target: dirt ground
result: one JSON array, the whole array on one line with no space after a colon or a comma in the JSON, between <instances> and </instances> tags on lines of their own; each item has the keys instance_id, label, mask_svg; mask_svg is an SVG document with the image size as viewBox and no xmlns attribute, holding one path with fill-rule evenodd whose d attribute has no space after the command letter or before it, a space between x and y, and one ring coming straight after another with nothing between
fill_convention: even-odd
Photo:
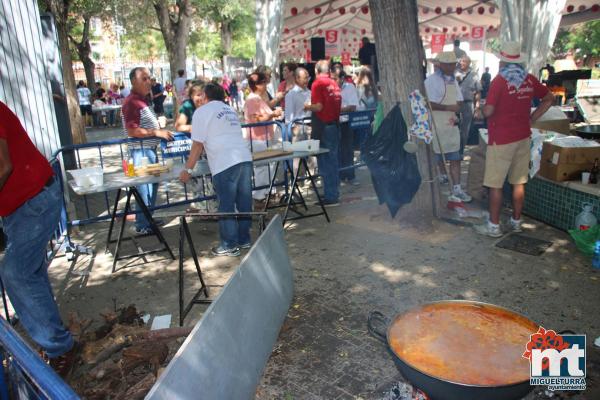
<instances>
[{"instance_id":1,"label":"dirt ground","mask_svg":"<svg viewBox=\"0 0 600 400\"><path fill-rule=\"evenodd\" d=\"M580 255L567 234L526 218L525 235L552 241L552 246L541 256L532 256L495 247L496 240L479 236L470 228L436 221L432 229L416 228L391 219L384 207L378 206L366 168L357 172L361 186L342 186L341 206L328 209L332 220L328 225L322 216L299 221L287 227L286 238L294 271L295 297L257 391L256 399L382 399L394 384L402 379L384 345L367 333L366 321L369 311L378 310L390 317L423 303L446 299L465 299L493 303L521 313L548 329L561 330L568 329L587 335L587 391L568 398L600 399L600 350L591 343L600 335L598 307L600 303L600 272L592 268L590 260ZM152 316L172 314L171 327L178 324L177 263L161 252L144 258L119 261L116 273L111 274L112 254L103 252L108 223L98 223L80 229L74 235L75 242L95 249L95 256L82 255L72 262L60 255L51 263L50 273L58 303L64 316L75 310L82 318L99 319L99 313L132 304ZM239 263L239 258L214 258L208 250L217 243L217 225L211 222L192 222L190 226L206 282L211 285L223 285ZM190 298L199 284L189 254L185 265L186 297ZM173 219L162 229L177 257L178 221ZM201 318L205 305L195 305L184 324L192 326ZM568 397L560 392L551 397L536 388L526 400ZM157 243L153 237L141 242L149 248Z\"/></svg>"}]
</instances>

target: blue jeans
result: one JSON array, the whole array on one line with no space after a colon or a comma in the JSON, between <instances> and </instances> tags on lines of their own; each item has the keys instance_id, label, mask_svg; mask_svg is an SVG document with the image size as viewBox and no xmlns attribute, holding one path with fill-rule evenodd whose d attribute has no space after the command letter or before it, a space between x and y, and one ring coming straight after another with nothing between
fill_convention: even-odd
<instances>
[{"instance_id":1,"label":"blue jeans","mask_svg":"<svg viewBox=\"0 0 600 400\"><path fill-rule=\"evenodd\" d=\"M237 212L252 212L252 162L244 162L235 165L217 174L212 177L214 187L219 203L218 212ZM250 217L242 217L238 218L221 218L219 221L220 238L222 247L229 249L252 242L251 241L250 234L250 229L252 222Z\"/></svg>"},{"instance_id":2,"label":"blue jeans","mask_svg":"<svg viewBox=\"0 0 600 400\"><path fill-rule=\"evenodd\" d=\"M318 165L320 174L323 178L324 194L324 201L329 202L333 202L338 201L339 195L339 158L340 129L336 123L330 125L326 125L320 138L320 146L329 150L328 152L317 156Z\"/></svg>"},{"instance_id":3,"label":"blue jeans","mask_svg":"<svg viewBox=\"0 0 600 400\"><path fill-rule=\"evenodd\" d=\"M5 256L0 272L0 276L13 306L28 334L51 358L61 356L73 347L73 339L70 333L63 325L52 291L47 272L46 247L54 231L57 227L61 210L62 195L58 182L55 181L50 187L44 189L8 216L3 218L4 230L7 241Z\"/></svg>"},{"instance_id":4,"label":"blue jeans","mask_svg":"<svg viewBox=\"0 0 600 400\"><path fill-rule=\"evenodd\" d=\"M341 133L339 149L339 160L340 168L343 168L353 166L354 162L354 132L350 126L349 122L340 123L340 133ZM351 181L355 179L355 171L353 167L339 172L340 180L346 180Z\"/></svg>"},{"instance_id":5,"label":"blue jeans","mask_svg":"<svg viewBox=\"0 0 600 400\"><path fill-rule=\"evenodd\" d=\"M149 208L155 207L158 189L158 183L149 184L141 185L136 187L143 201ZM157 162L157 154L155 148L147 147L140 149L130 149L130 153L133 160L134 166L140 166L142 157L147 157L149 165ZM136 214L135 227L139 230L145 229L151 227L149 222L142 212ZM134 198L131 199L133 205L135 202Z\"/></svg>"}]
</instances>

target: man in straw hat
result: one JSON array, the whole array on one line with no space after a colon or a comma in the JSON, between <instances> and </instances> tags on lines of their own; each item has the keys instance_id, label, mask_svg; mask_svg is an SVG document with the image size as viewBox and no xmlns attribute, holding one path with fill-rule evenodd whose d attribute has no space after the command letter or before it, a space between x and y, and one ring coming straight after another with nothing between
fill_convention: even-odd
<instances>
[{"instance_id":1,"label":"man in straw hat","mask_svg":"<svg viewBox=\"0 0 600 400\"><path fill-rule=\"evenodd\" d=\"M460 154L460 136L456 114L459 110L463 100L463 96L454 75L457 59L453 51L439 53L436 60L439 64L434 74L429 75L424 83L428 98L431 105L436 138L433 142L433 149L441 171L443 175L445 170L443 163L444 159L450 163L450 176L452 183L452 195L460 201L469 202L473 199L462 190L460 183L460 167L462 158Z\"/></svg>"},{"instance_id":2,"label":"man in straw hat","mask_svg":"<svg viewBox=\"0 0 600 400\"><path fill-rule=\"evenodd\" d=\"M520 52L520 42L506 42L501 45L499 73L491 82L483 112L488 121L488 130L489 138L487 147L484 185L490 189L489 198L490 219L485 224L475 226L476 232L493 237L501 237L502 233L499 223L502 200L502 188L506 179L513 187L512 201L513 211L510 221L512 231L521 232L521 212L524 204L525 184L528 180L530 153L530 144L531 124L543 115L553 103L553 94L522 66L524 59ZM532 98L541 99L541 103L535 111L531 113Z\"/></svg>"}]
</instances>

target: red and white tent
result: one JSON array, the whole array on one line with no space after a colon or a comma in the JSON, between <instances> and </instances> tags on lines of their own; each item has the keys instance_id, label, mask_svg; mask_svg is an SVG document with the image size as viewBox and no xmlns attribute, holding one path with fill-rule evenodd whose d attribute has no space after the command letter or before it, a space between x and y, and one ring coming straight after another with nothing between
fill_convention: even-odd
<instances>
[{"instance_id":1,"label":"red and white tent","mask_svg":"<svg viewBox=\"0 0 600 400\"><path fill-rule=\"evenodd\" d=\"M324 37L327 30L337 30L340 42L340 49L354 55L358 52L361 38L365 36L373 40L370 9L366 0L291 0L285 2L283 31L280 46L280 56L290 58L305 58L306 50L310 49L310 37ZM418 0L420 32L425 47L429 47L434 34L445 34L447 42L457 37L463 41L469 41L473 27L484 27L488 37L497 36L500 25L500 11L495 1L458 0L442 1ZM562 26L600 18L600 0L567 0L564 8L561 22Z\"/></svg>"}]
</instances>

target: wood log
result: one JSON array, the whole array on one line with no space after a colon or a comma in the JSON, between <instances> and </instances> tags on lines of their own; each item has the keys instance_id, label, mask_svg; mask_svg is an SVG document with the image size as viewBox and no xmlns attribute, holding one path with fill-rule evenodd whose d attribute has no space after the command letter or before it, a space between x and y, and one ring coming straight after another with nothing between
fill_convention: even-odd
<instances>
[{"instance_id":1,"label":"wood log","mask_svg":"<svg viewBox=\"0 0 600 400\"><path fill-rule=\"evenodd\" d=\"M132 343L133 338L138 337L147 331L147 327L131 326L115 324L111 332L105 337L97 341L89 342L85 343L82 353L82 360L87 364L96 364L107 359L113 354Z\"/></svg>"},{"instance_id":2,"label":"wood log","mask_svg":"<svg viewBox=\"0 0 600 400\"><path fill-rule=\"evenodd\" d=\"M111 378L118 374L119 375L121 374L121 370L118 363L115 362L110 359L107 359L97 365L88 372L88 376L93 379L102 380Z\"/></svg>"},{"instance_id":3,"label":"wood log","mask_svg":"<svg viewBox=\"0 0 600 400\"><path fill-rule=\"evenodd\" d=\"M147 364L151 364L156 372L158 368L165 360L169 352L168 346L164 343L146 342L141 343L137 343L123 350L123 356L120 362L123 371L130 371L141 365Z\"/></svg>"},{"instance_id":4,"label":"wood log","mask_svg":"<svg viewBox=\"0 0 600 400\"><path fill-rule=\"evenodd\" d=\"M122 393L115 398L118 400L140 400L144 398L153 385L156 379L153 373L149 373L142 378L139 382L129 388L126 392Z\"/></svg>"},{"instance_id":5,"label":"wood log","mask_svg":"<svg viewBox=\"0 0 600 400\"><path fill-rule=\"evenodd\" d=\"M160 330L148 331L143 334L143 338L147 340L166 340L180 337L189 335L193 329L193 327L173 327L175 328L158 329Z\"/></svg>"},{"instance_id":6,"label":"wood log","mask_svg":"<svg viewBox=\"0 0 600 400\"><path fill-rule=\"evenodd\" d=\"M143 325L143 322L134 304L120 310L118 314L112 312L100 313L105 320L105 324L104 324L95 330L96 339L100 339L106 336L112 332L113 326L117 324L132 325Z\"/></svg>"}]
</instances>

